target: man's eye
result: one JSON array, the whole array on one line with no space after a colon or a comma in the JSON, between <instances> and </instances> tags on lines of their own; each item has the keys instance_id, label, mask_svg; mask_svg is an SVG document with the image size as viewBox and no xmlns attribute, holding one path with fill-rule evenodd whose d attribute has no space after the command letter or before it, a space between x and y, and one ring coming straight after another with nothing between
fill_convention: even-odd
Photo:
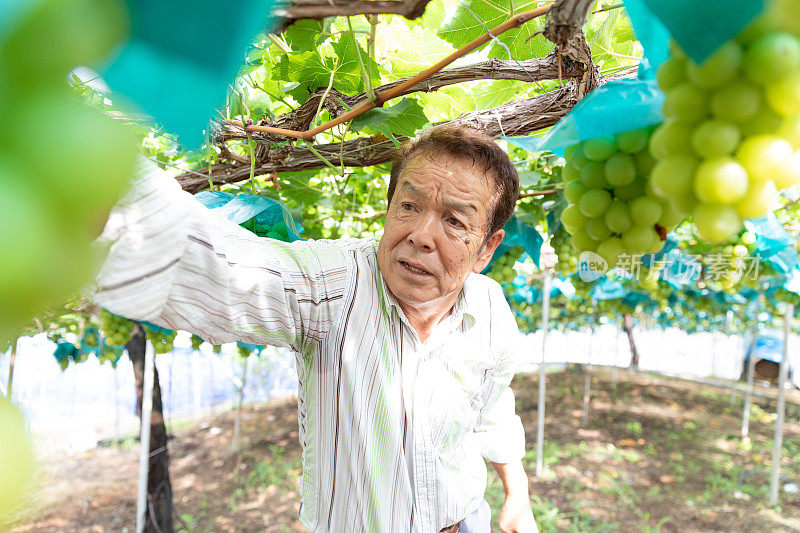
<instances>
[{"instance_id":1,"label":"man's eye","mask_svg":"<svg viewBox=\"0 0 800 533\"><path fill-rule=\"evenodd\" d=\"M463 227L463 225L460 220L454 217L449 217L448 221L452 226L457 227Z\"/></svg>"},{"instance_id":2,"label":"man's eye","mask_svg":"<svg viewBox=\"0 0 800 533\"><path fill-rule=\"evenodd\" d=\"M403 210L405 210L409 211L414 209L414 208L413 204L409 203L402 203L401 206Z\"/></svg>"}]
</instances>

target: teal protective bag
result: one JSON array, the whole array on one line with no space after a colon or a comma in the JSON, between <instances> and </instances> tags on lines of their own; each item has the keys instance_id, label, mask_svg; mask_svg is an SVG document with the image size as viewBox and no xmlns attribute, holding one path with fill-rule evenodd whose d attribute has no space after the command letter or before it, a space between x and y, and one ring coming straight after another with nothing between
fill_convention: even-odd
<instances>
[{"instance_id":1,"label":"teal protective bag","mask_svg":"<svg viewBox=\"0 0 800 533\"><path fill-rule=\"evenodd\" d=\"M646 62L641 62L638 74L640 79L653 79L657 68L669 57L669 32L663 24L653 13L643 0L624 0L624 7L630 19L636 37L642 45Z\"/></svg>"},{"instance_id":2,"label":"teal protective bag","mask_svg":"<svg viewBox=\"0 0 800 533\"><path fill-rule=\"evenodd\" d=\"M702 270L702 265L693 257L675 248L665 254L662 259L665 263L665 267L661 273L661 279L665 281L676 289L685 289L689 286L694 286L696 282L699 278Z\"/></svg>"},{"instance_id":3,"label":"teal protective bag","mask_svg":"<svg viewBox=\"0 0 800 533\"><path fill-rule=\"evenodd\" d=\"M79 359L80 350L73 344L66 341L59 341L57 344L53 354L55 359L60 363L68 361L70 357L74 360Z\"/></svg>"},{"instance_id":4,"label":"teal protective bag","mask_svg":"<svg viewBox=\"0 0 800 533\"><path fill-rule=\"evenodd\" d=\"M260 356L261 352L265 347L265 345L258 345L241 342L237 340L236 344L241 347L252 352L257 352L256 356Z\"/></svg>"},{"instance_id":5,"label":"teal protective bag","mask_svg":"<svg viewBox=\"0 0 800 533\"><path fill-rule=\"evenodd\" d=\"M606 277L602 277L593 285L590 294L593 299L598 301L624 298L627 293L625 286L618 280L613 280Z\"/></svg>"},{"instance_id":6,"label":"teal protective bag","mask_svg":"<svg viewBox=\"0 0 800 533\"><path fill-rule=\"evenodd\" d=\"M146 321L140 321L141 325L155 333L171 334L174 331L167 328L161 327Z\"/></svg>"},{"instance_id":7,"label":"teal protective bag","mask_svg":"<svg viewBox=\"0 0 800 533\"><path fill-rule=\"evenodd\" d=\"M133 101L169 132L177 134L181 144L190 149L198 147L215 109L224 103L228 86L244 61L247 47L258 32L272 26L271 12L275 4L274 0L240 0L223 4L209 0L126 0L131 17L131 37L104 74L104 78L111 88Z\"/></svg>"},{"instance_id":8,"label":"teal protective bag","mask_svg":"<svg viewBox=\"0 0 800 533\"><path fill-rule=\"evenodd\" d=\"M541 247L544 241L543 237L532 227L519 220L517 217L512 217L504 226L505 236L502 242L495 251L489 263L482 273L485 274L491 270L491 266L495 260L503 255L515 246L522 246L537 266L539 265Z\"/></svg>"},{"instance_id":9,"label":"teal protective bag","mask_svg":"<svg viewBox=\"0 0 800 533\"><path fill-rule=\"evenodd\" d=\"M611 81L593 90L566 115L543 137L530 136L526 137L503 137L507 142L530 152L550 151L562 156L565 148L586 140L650 126L663 122L664 118L662 111L664 96L654 80L631 79Z\"/></svg>"},{"instance_id":10,"label":"teal protective bag","mask_svg":"<svg viewBox=\"0 0 800 533\"><path fill-rule=\"evenodd\" d=\"M695 63L702 63L721 46L742 31L764 8L764 0L642 0L668 30L672 37ZM627 0L626 5L631 1Z\"/></svg>"},{"instance_id":11,"label":"teal protective bag","mask_svg":"<svg viewBox=\"0 0 800 533\"><path fill-rule=\"evenodd\" d=\"M756 236L756 253L760 260L766 261L778 272L786 274L800 268L800 260L794 246L794 240L772 212L762 217L754 219L745 220L744 224L747 230Z\"/></svg>"},{"instance_id":12,"label":"teal protective bag","mask_svg":"<svg viewBox=\"0 0 800 533\"><path fill-rule=\"evenodd\" d=\"M641 304L653 301L648 295L640 292L629 292L623 299L621 304L634 308Z\"/></svg>"},{"instance_id":13,"label":"teal protective bag","mask_svg":"<svg viewBox=\"0 0 800 533\"><path fill-rule=\"evenodd\" d=\"M219 191L203 191L193 196L204 206L221 214L236 224L243 225L260 236L265 236L269 228L282 221L286 226L289 242L303 240L300 235L303 231L302 227L294 221L287 208L279 202L267 197L248 194L235 194Z\"/></svg>"}]
</instances>

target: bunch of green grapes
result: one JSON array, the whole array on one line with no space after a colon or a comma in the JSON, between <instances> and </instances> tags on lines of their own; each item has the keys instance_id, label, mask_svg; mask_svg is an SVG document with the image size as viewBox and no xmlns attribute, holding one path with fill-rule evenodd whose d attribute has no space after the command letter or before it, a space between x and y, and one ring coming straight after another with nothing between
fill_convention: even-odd
<instances>
[{"instance_id":1,"label":"bunch of green grapes","mask_svg":"<svg viewBox=\"0 0 800 533\"><path fill-rule=\"evenodd\" d=\"M86 330L83 336L82 340L85 345L91 348L97 348L99 344L99 337L97 331L93 328Z\"/></svg>"},{"instance_id":2,"label":"bunch of green grapes","mask_svg":"<svg viewBox=\"0 0 800 533\"><path fill-rule=\"evenodd\" d=\"M193 350L199 350L200 346L203 344L204 340L200 337L194 334L192 334L191 339L191 345Z\"/></svg>"},{"instance_id":3,"label":"bunch of green grapes","mask_svg":"<svg viewBox=\"0 0 800 533\"><path fill-rule=\"evenodd\" d=\"M579 253L571 244L569 234L565 231L557 231L551 239L550 244L553 248L557 257L557 262L555 266L555 271L560 273L563 276L567 276L576 272L579 258Z\"/></svg>"},{"instance_id":4,"label":"bunch of green grapes","mask_svg":"<svg viewBox=\"0 0 800 533\"><path fill-rule=\"evenodd\" d=\"M156 331L146 326L145 327L146 335L154 347L154 352L157 354L161 354L171 352L174 348L173 343L177 333L176 331Z\"/></svg>"},{"instance_id":5,"label":"bunch of green grapes","mask_svg":"<svg viewBox=\"0 0 800 533\"><path fill-rule=\"evenodd\" d=\"M743 219L762 216L773 208L779 190L800 183L800 74L800 40L795 34L782 30L780 22L770 16L763 16L733 40L724 45L701 65L696 65L673 43L670 57L658 70L658 83L666 95L664 107L665 121L653 135L650 145L652 153L658 160L651 177L653 189L677 210L692 215L699 236L710 243L726 242L741 230Z\"/></svg>"},{"instance_id":6,"label":"bunch of green grapes","mask_svg":"<svg viewBox=\"0 0 800 533\"><path fill-rule=\"evenodd\" d=\"M113 368L117 368L116 367L123 353L123 349L118 346L106 346L98 355L98 359L102 365L106 361L110 362Z\"/></svg>"},{"instance_id":7,"label":"bunch of green grapes","mask_svg":"<svg viewBox=\"0 0 800 533\"><path fill-rule=\"evenodd\" d=\"M616 266L621 256L654 253L663 248L662 238L682 220L683 216L657 195L648 184L648 177L655 162L648 151L649 129L640 129L620 133L614 136L591 139L569 147L565 152L566 165L562 174L567 183L563 193L570 205L561 213L561 223L570 234L573 247L579 251L592 251L604 258L610 268Z\"/></svg>"},{"instance_id":8,"label":"bunch of green grapes","mask_svg":"<svg viewBox=\"0 0 800 533\"><path fill-rule=\"evenodd\" d=\"M119 121L73 98L65 81L70 70L79 65L91 65L103 59L126 34L128 17L123 0L41 0L34 2L13 2L3 23L0 47L0 153L0 336L12 336L20 330L22 324L51 305L65 300L89 280L99 260L89 247L107 213L125 186L133 170L137 147L135 137Z\"/></svg>"},{"instance_id":9,"label":"bunch of green grapes","mask_svg":"<svg viewBox=\"0 0 800 533\"><path fill-rule=\"evenodd\" d=\"M491 271L486 275L499 282L512 282L516 276L516 272L513 267L515 262L522 256L524 249L522 246L515 246L493 262Z\"/></svg>"},{"instance_id":10,"label":"bunch of green grapes","mask_svg":"<svg viewBox=\"0 0 800 533\"><path fill-rule=\"evenodd\" d=\"M103 332L107 344L111 346L124 346L131 338L132 332L135 326L134 322L118 315L113 314L105 309L102 309L98 317L100 328Z\"/></svg>"}]
</instances>

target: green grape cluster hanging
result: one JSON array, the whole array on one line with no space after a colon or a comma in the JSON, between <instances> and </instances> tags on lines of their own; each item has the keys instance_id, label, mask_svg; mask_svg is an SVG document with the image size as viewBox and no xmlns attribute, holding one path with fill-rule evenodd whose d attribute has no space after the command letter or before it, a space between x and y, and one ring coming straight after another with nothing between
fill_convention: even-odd
<instances>
[{"instance_id":1,"label":"green grape cluster hanging","mask_svg":"<svg viewBox=\"0 0 800 533\"><path fill-rule=\"evenodd\" d=\"M191 345L193 350L197 350L200 348L204 341L202 338L194 334L192 334L191 339Z\"/></svg>"},{"instance_id":2,"label":"green grape cluster hanging","mask_svg":"<svg viewBox=\"0 0 800 533\"><path fill-rule=\"evenodd\" d=\"M521 257L524 252L523 246L514 246L492 263L492 267L490 271L487 275L498 282L512 282L516 275L516 272L513 267L516 261Z\"/></svg>"},{"instance_id":3,"label":"green grape cluster hanging","mask_svg":"<svg viewBox=\"0 0 800 533\"><path fill-rule=\"evenodd\" d=\"M570 236L566 230L558 230L550 240L550 244L557 256L557 262L554 269L563 276L567 276L576 272L579 259L577 250L572 246Z\"/></svg>"},{"instance_id":4,"label":"green grape cluster hanging","mask_svg":"<svg viewBox=\"0 0 800 533\"><path fill-rule=\"evenodd\" d=\"M177 332L168 330L161 331L157 331L145 326L145 330L147 338L153 346L155 354L161 354L171 352L174 348L173 343L176 336Z\"/></svg>"},{"instance_id":5,"label":"green grape cluster hanging","mask_svg":"<svg viewBox=\"0 0 800 533\"><path fill-rule=\"evenodd\" d=\"M131 338L132 333L135 327L135 322L114 314L103 308L98 317L98 321L101 329L105 337L106 344L113 346L124 346Z\"/></svg>"},{"instance_id":6,"label":"green grape cluster hanging","mask_svg":"<svg viewBox=\"0 0 800 533\"><path fill-rule=\"evenodd\" d=\"M663 245L662 240L684 217L656 194L648 184L648 178L655 162L648 150L650 130L640 129L620 133L616 135L592 139L569 147L565 152L566 164L562 174L567 183L563 193L570 205L561 213L561 223L570 234L573 247L579 251L597 252L613 269L624 255L631 256L658 252Z\"/></svg>"},{"instance_id":7,"label":"green grape cluster hanging","mask_svg":"<svg viewBox=\"0 0 800 533\"><path fill-rule=\"evenodd\" d=\"M742 229L742 219L762 216L774 207L779 190L800 183L800 88L800 39L784 26L787 21L770 11L698 66L673 42L670 58L660 66L657 76L659 85L665 93L664 113L666 120L653 135L650 146L652 153L658 160L652 174L652 188L678 211L692 215L698 236L707 241L716 243L728 241Z\"/></svg>"},{"instance_id":8,"label":"green grape cluster hanging","mask_svg":"<svg viewBox=\"0 0 800 533\"><path fill-rule=\"evenodd\" d=\"M93 328L87 329L82 338L82 343L91 348L97 348L99 345L99 338L97 330Z\"/></svg>"}]
</instances>

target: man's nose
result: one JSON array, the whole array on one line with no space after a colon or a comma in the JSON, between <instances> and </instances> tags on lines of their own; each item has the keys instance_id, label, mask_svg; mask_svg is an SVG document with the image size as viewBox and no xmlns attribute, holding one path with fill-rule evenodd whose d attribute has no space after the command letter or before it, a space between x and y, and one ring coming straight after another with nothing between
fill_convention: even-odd
<instances>
[{"instance_id":1,"label":"man's nose","mask_svg":"<svg viewBox=\"0 0 800 533\"><path fill-rule=\"evenodd\" d=\"M429 250L435 249L435 234L437 230L437 220L434 214L423 214L417 218L414 225L409 234L408 238L410 242L419 247Z\"/></svg>"}]
</instances>

